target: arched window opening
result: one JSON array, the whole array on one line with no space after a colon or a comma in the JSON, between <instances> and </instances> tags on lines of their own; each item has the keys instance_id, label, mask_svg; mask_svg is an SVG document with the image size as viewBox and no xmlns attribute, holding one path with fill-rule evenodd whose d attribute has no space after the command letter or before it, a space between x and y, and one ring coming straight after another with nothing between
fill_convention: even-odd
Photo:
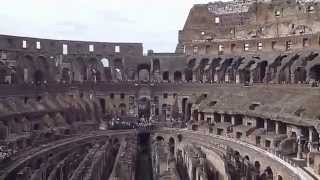
<instances>
[{"instance_id":1,"label":"arched window opening","mask_svg":"<svg viewBox=\"0 0 320 180\"><path fill-rule=\"evenodd\" d=\"M164 72L163 73L163 80L165 81L169 81L169 73L170 72L166 71Z\"/></svg>"},{"instance_id":2,"label":"arched window opening","mask_svg":"<svg viewBox=\"0 0 320 180\"><path fill-rule=\"evenodd\" d=\"M185 78L187 82L192 82L193 80L193 74L192 70L188 69L185 71Z\"/></svg>"},{"instance_id":3,"label":"arched window opening","mask_svg":"<svg viewBox=\"0 0 320 180\"><path fill-rule=\"evenodd\" d=\"M104 68L108 68L110 66L109 61L110 60L106 58L102 58L104 59L101 59L101 62Z\"/></svg>"},{"instance_id":4,"label":"arched window opening","mask_svg":"<svg viewBox=\"0 0 320 180\"><path fill-rule=\"evenodd\" d=\"M295 72L295 83L304 83L306 80L306 70L302 67L298 67Z\"/></svg>"},{"instance_id":5,"label":"arched window opening","mask_svg":"<svg viewBox=\"0 0 320 180\"><path fill-rule=\"evenodd\" d=\"M174 80L175 82L179 82L182 81L182 73L180 71L176 71L175 73L174 71Z\"/></svg>"},{"instance_id":6,"label":"arched window opening","mask_svg":"<svg viewBox=\"0 0 320 180\"><path fill-rule=\"evenodd\" d=\"M316 65L314 66L310 69L310 73L309 76L310 74L310 79L318 82L320 81L320 65Z\"/></svg>"}]
</instances>

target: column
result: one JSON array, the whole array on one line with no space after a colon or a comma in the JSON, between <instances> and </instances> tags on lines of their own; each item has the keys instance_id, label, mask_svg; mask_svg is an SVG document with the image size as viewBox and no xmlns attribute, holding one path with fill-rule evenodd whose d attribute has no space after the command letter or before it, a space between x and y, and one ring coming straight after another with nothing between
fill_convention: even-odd
<instances>
[{"instance_id":1,"label":"column","mask_svg":"<svg viewBox=\"0 0 320 180\"><path fill-rule=\"evenodd\" d=\"M182 79L181 79L184 83L186 81L185 74L186 73L182 72Z\"/></svg>"},{"instance_id":2,"label":"column","mask_svg":"<svg viewBox=\"0 0 320 180\"><path fill-rule=\"evenodd\" d=\"M291 84L294 84L295 82L295 77L294 72L291 72L290 75L291 80Z\"/></svg>"},{"instance_id":3,"label":"column","mask_svg":"<svg viewBox=\"0 0 320 180\"><path fill-rule=\"evenodd\" d=\"M302 159L302 145L301 138L302 136L300 127L299 129L298 127L296 132L297 136L297 140L298 146L297 159Z\"/></svg>"},{"instance_id":4,"label":"column","mask_svg":"<svg viewBox=\"0 0 320 180\"><path fill-rule=\"evenodd\" d=\"M268 130L268 120L266 118L264 121L264 129Z\"/></svg>"},{"instance_id":5,"label":"column","mask_svg":"<svg viewBox=\"0 0 320 180\"><path fill-rule=\"evenodd\" d=\"M254 70L250 71L250 83L253 84L253 83L254 79L253 81L254 75L253 71Z\"/></svg>"},{"instance_id":6,"label":"column","mask_svg":"<svg viewBox=\"0 0 320 180\"><path fill-rule=\"evenodd\" d=\"M238 71L236 74L236 84L239 84L240 82L240 75Z\"/></svg>"},{"instance_id":7,"label":"column","mask_svg":"<svg viewBox=\"0 0 320 180\"><path fill-rule=\"evenodd\" d=\"M279 130L280 122L277 121L275 124L275 128L276 134L280 134Z\"/></svg>"},{"instance_id":8,"label":"column","mask_svg":"<svg viewBox=\"0 0 320 180\"><path fill-rule=\"evenodd\" d=\"M233 114L231 117L231 122L233 126L236 124L235 121L235 116Z\"/></svg>"},{"instance_id":9,"label":"column","mask_svg":"<svg viewBox=\"0 0 320 180\"><path fill-rule=\"evenodd\" d=\"M309 142L313 142L313 128L311 127L309 127Z\"/></svg>"},{"instance_id":10,"label":"column","mask_svg":"<svg viewBox=\"0 0 320 180\"><path fill-rule=\"evenodd\" d=\"M229 76L228 72L226 72L225 77L225 82L228 83L229 81Z\"/></svg>"},{"instance_id":11,"label":"column","mask_svg":"<svg viewBox=\"0 0 320 180\"><path fill-rule=\"evenodd\" d=\"M225 122L224 121L224 114L221 114L221 123Z\"/></svg>"},{"instance_id":12,"label":"column","mask_svg":"<svg viewBox=\"0 0 320 180\"><path fill-rule=\"evenodd\" d=\"M193 72L192 76L193 78L193 82L197 82L197 72Z\"/></svg>"},{"instance_id":13,"label":"column","mask_svg":"<svg viewBox=\"0 0 320 180\"><path fill-rule=\"evenodd\" d=\"M216 71L214 74L214 82L218 82L218 75Z\"/></svg>"}]
</instances>

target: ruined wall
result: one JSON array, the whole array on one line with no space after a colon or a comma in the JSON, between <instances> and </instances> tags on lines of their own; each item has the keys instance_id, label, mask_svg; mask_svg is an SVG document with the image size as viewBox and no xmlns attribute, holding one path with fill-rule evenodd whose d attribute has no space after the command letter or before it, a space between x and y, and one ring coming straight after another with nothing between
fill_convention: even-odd
<instances>
[{"instance_id":1,"label":"ruined wall","mask_svg":"<svg viewBox=\"0 0 320 180\"><path fill-rule=\"evenodd\" d=\"M175 52L191 55L220 54L245 53L267 51L289 51L293 49L302 49L306 47L319 47L319 17L318 13L319 5L315 2L309 2L289 0L290 1L241 1L219 2L198 5L194 5L190 12L185 24L183 30L179 31L179 43Z\"/></svg>"}]
</instances>

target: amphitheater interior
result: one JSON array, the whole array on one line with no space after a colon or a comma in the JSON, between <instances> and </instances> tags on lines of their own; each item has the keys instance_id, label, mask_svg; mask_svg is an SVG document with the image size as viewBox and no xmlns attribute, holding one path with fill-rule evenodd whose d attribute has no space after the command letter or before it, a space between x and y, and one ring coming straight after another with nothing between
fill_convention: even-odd
<instances>
[{"instance_id":1,"label":"amphitheater interior","mask_svg":"<svg viewBox=\"0 0 320 180\"><path fill-rule=\"evenodd\" d=\"M196 4L192 7L184 26L178 33L178 42L174 53L160 53L150 50L144 55L143 43L120 43L59 40L4 35L0 35L0 180L212 180L311 180L320 179L320 30L320 3L316 0L232 0L234 1Z\"/></svg>"}]
</instances>

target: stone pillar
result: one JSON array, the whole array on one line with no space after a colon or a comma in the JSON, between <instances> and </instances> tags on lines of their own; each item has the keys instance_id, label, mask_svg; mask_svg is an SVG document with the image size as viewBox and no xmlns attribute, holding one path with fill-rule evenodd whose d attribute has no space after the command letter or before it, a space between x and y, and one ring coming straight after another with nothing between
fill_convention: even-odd
<instances>
[{"instance_id":1,"label":"stone pillar","mask_svg":"<svg viewBox=\"0 0 320 180\"><path fill-rule=\"evenodd\" d=\"M302 159L302 141L301 143L302 132L301 128L297 127L296 133L297 135L297 144L298 146L297 159Z\"/></svg>"},{"instance_id":2,"label":"stone pillar","mask_svg":"<svg viewBox=\"0 0 320 180\"><path fill-rule=\"evenodd\" d=\"M24 68L24 82L28 82L28 69L26 68Z\"/></svg>"},{"instance_id":3,"label":"stone pillar","mask_svg":"<svg viewBox=\"0 0 320 180\"><path fill-rule=\"evenodd\" d=\"M236 124L235 120L235 116L233 115L231 115L231 121L232 125L235 125Z\"/></svg>"},{"instance_id":4,"label":"stone pillar","mask_svg":"<svg viewBox=\"0 0 320 180\"><path fill-rule=\"evenodd\" d=\"M197 82L197 72L193 72L192 76L193 78L193 82Z\"/></svg>"},{"instance_id":5,"label":"stone pillar","mask_svg":"<svg viewBox=\"0 0 320 180\"><path fill-rule=\"evenodd\" d=\"M279 131L280 122L277 121L275 124L275 128L276 134L280 134Z\"/></svg>"},{"instance_id":6,"label":"stone pillar","mask_svg":"<svg viewBox=\"0 0 320 180\"><path fill-rule=\"evenodd\" d=\"M229 75L226 71L225 80L225 82L228 83L229 81Z\"/></svg>"},{"instance_id":7,"label":"stone pillar","mask_svg":"<svg viewBox=\"0 0 320 180\"><path fill-rule=\"evenodd\" d=\"M236 73L236 84L239 84L240 82L240 74L239 73L240 72Z\"/></svg>"},{"instance_id":8,"label":"stone pillar","mask_svg":"<svg viewBox=\"0 0 320 180\"><path fill-rule=\"evenodd\" d=\"M294 84L295 82L295 76L294 72L291 72L290 75L291 80L291 84Z\"/></svg>"},{"instance_id":9,"label":"stone pillar","mask_svg":"<svg viewBox=\"0 0 320 180\"><path fill-rule=\"evenodd\" d=\"M268 120L266 118L264 121L264 129L268 130Z\"/></svg>"},{"instance_id":10,"label":"stone pillar","mask_svg":"<svg viewBox=\"0 0 320 180\"><path fill-rule=\"evenodd\" d=\"M221 114L221 123L225 122L224 121L224 114Z\"/></svg>"},{"instance_id":11,"label":"stone pillar","mask_svg":"<svg viewBox=\"0 0 320 180\"><path fill-rule=\"evenodd\" d=\"M313 142L313 128L311 127L309 127L309 140L307 141L312 142Z\"/></svg>"},{"instance_id":12,"label":"stone pillar","mask_svg":"<svg viewBox=\"0 0 320 180\"><path fill-rule=\"evenodd\" d=\"M186 73L182 73L181 81L182 80L184 83L186 81L185 74Z\"/></svg>"},{"instance_id":13,"label":"stone pillar","mask_svg":"<svg viewBox=\"0 0 320 180\"><path fill-rule=\"evenodd\" d=\"M254 82L253 77L254 79L254 75L253 71L254 70L250 71L250 83L252 84Z\"/></svg>"},{"instance_id":14,"label":"stone pillar","mask_svg":"<svg viewBox=\"0 0 320 180\"><path fill-rule=\"evenodd\" d=\"M218 82L218 75L216 71L214 74L214 82Z\"/></svg>"},{"instance_id":15,"label":"stone pillar","mask_svg":"<svg viewBox=\"0 0 320 180\"><path fill-rule=\"evenodd\" d=\"M298 146L297 159L302 159L302 145L300 137L301 139L301 135L299 135L297 140L298 142Z\"/></svg>"}]
</instances>

